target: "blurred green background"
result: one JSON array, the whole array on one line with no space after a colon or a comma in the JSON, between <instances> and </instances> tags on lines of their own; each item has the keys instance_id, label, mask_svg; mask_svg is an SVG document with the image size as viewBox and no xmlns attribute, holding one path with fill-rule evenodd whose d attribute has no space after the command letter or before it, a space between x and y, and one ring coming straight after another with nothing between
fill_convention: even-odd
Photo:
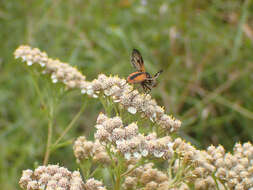
<instances>
[{"instance_id":1,"label":"blurred green background","mask_svg":"<svg viewBox=\"0 0 253 190\"><path fill-rule=\"evenodd\" d=\"M79 68L90 81L100 73L117 74L125 79L134 70L130 63L130 55L133 48L139 49L143 56L147 70L152 74L161 69L165 70L159 79L159 86L152 91L152 96L156 98L160 105L164 105L166 112L182 120L183 124L180 135L200 148L205 148L211 144L217 145L221 144L230 152L235 142L252 141L253 131L253 4L250 0L246 1L232 0L214 0L210 1L196 0L170 0L166 1L158 0L70 0L35 0L18 1L0 0L0 136L0 185L2 189L16 189L23 169L31 168L35 165L42 163L47 135L47 116L34 84L38 84L42 97L46 100L54 99L55 108L54 123L54 141L80 109L83 101L79 91L71 91L67 93L55 89L48 78L40 75L19 61L14 60L13 53L20 44L28 44L47 52L50 57L57 58ZM64 139L67 140L84 134L90 138L96 118L103 106L95 100L89 98L88 105L76 125ZM67 146L53 153L49 163L59 163L71 169L75 168L72 146Z\"/></svg>"}]
</instances>

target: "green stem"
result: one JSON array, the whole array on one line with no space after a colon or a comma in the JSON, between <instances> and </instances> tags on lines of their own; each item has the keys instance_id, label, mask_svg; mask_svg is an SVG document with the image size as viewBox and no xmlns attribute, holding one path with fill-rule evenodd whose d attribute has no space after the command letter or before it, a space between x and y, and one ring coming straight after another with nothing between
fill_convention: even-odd
<instances>
[{"instance_id":1,"label":"green stem","mask_svg":"<svg viewBox=\"0 0 253 190\"><path fill-rule=\"evenodd\" d=\"M168 170L169 174L169 179L171 180L173 176L172 175L172 166L176 158L176 157L174 154L170 161L169 166L169 172Z\"/></svg>"},{"instance_id":2,"label":"green stem","mask_svg":"<svg viewBox=\"0 0 253 190\"><path fill-rule=\"evenodd\" d=\"M57 145L61 140L74 125L75 123L81 115L84 110L84 109L87 104L85 103L84 103L77 114L75 116L73 119L65 129L60 136L53 145L53 146L57 146Z\"/></svg>"},{"instance_id":3,"label":"green stem","mask_svg":"<svg viewBox=\"0 0 253 190\"><path fill-rule=\"evenodd\" d=\"M111 112L107 102L105 97L104 99L101 95L99 98L101 103L102 103L104 109L108 117L109 116L110 117L111 116Z\"/></svg>"},{"instance_id":4,"label":"green stem","mask_svg":"<svg viewBox=\"0 0 253 190\"><path fill-rule=\"evenodd\" d=\"M219 190L219 186L216 178L214 173L212 173L212 177L215 182L217 190Z\"/></svg>"},{"instance_id":5,"label":"green stem","mask_svg":"<svg viewBox=\"0 0 253 190\"><path fill-rule=\"evenodd\" d=\"M100 166L99 164L92 172L92 173L89 174L89 178L92 178L95 174Z\"/></svg>"},{"instance_id":6,"label":"green stem","mask_svg":"<svg viewBox=\"0 0 253 190\"><path fill-rule=\"evenodd\" d=\"M84 177L85 180L87 180L87 176L88 176L87 172L87 168L82 164L84 163L80 163L79 165L82 173Z\"/></svg>"},{"instance_id":7,"label":"green stem","mask_svg":"<svg viewBox=\"0 0 253 190\"><path fill-rule=\"evenodd\" d=\"M74 140L74 138L69 140L68 140L62 143L60 143L56 145L52 145L51 148L51 152L53 152L59 148L61 148L72 144Z\"/></svg>"},{"instance_id":8,"label":"green stem","mask_svg":"<svg viewBox=\"0 0 253 190\"><path fill-rule=\"evenodd\" d=\"M120 177L117 177L116 180L114 188L114 190L120 190Z\"/></svg>"},{"instance_id":9,"label":"green stem","mask_svg":"<svg viewBox=\"0 0 253 190\"><path fill-rule=\"evenodd\" d=\"M48 163L48 162L50 155L50 150L52 139L52 133L53 119L52 114L53 116L53 111L52 108L49 115L48 130L46 150L44 158L43 165L47 165Z\"/></svg>"},{"instance_id":10,"label":"green stem","mask_svg":"<svg viewBox=\"0 0 253 190\"><path fill-rule=\"evenodd\" d=\"M114 109L116 115L119 115L119 112L117 108L117 104L113 102L113 100L114 99L110 98L110 104L113 105L113 109Z\"/></svg>"},{"instance_id":11,"label":"green stem","mask_svg":"<svg viewBox=\"0 0 253 190\"><path fill-rule=\"evenodd\" d=\"M123 161L119 154L117 156L118 163L117 161L116 174L116 179L115 183L114 190L120 190L121 180L122 175L121 177L122 165L123 165L122 162Z\"/></svg>"},{"instance_id":12,"label":"green stem","mask_svg":"<svg viewBox=\"0 0 253 190\"><path fill-rule=\"evenodd\" d=\"M224 184L224 182L218 179L223 186L225 190L228 190L227 186Z\"/></svg>"},{"instance_id":13,"label":"green stem","mask_svg":"<svg viewBox=\"0 0 253 190\"><path fill-rule=\"evenodd\" d=\"M112 162L112 167L113 167L110 171L112 178L112 179L114 183L114 190L120 190L120 182L121 178L120 178L121 176L120 175L119 166L121 165L120 160L119 158L118 161L120 163L117 163L117 166L114 160L110 151L110 145L108 146L106 146L106 150L108 155L109 155L110 159Z\"/></svg>"},{"instance_id":14,"label":"green stem","mask_svg":"<svg viewBox=\"0 0 253 190\"><path fill-rule=\"evenodd\" d=\"M129 174L134 170L140 166L141 165L143 165L144 161L143 157L134 167L122 174L121 173L121 177L123 177Z\"/></svg>"},{"instance_id":15,"label":"green stem","mask_svg":"<svg viewBox=\"0 0 253 190\"><path fill-rule=\"evenodd\" d=\"M46 105L42 95L40 89L38 85L37 79L34 73L35 72L33 72L29 69L27 69L28 71L31 75L33 80L32 81L33 84L38 95L42 105L45 106Z\"/></svg>"},{"instance_id":16,"label":"green stem","mask_svg":"<svg viewBox=\"0 0 253 190\"><path fill-rule=\"evenodd\" d=\"M179 170L177 172L175 177L170 184L171 184L170 187L176 186L174 185L178 183L177 182L181 179L185 168L185 164L183 163L181 166L181 161L179 158Z\"/></svg>"}]
</instances>

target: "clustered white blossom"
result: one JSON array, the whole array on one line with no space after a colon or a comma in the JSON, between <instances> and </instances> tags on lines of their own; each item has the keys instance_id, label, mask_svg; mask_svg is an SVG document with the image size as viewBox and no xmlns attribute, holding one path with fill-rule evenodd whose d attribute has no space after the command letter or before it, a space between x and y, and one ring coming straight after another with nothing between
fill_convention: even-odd
<instances>
[{"instance_id":1,"label":"clustered white blossom","mask_svg":"<svg viewBox=\"0 0 253 190\"><path fill-rule=\"evenodd\" d=\"M161 138L157 138L156 134L152 133L146 136L143 135L138 132L138 127L136 123L129 124L128 126L124 126L120 117L109 118L101 112L97 119L97 125L95 126L97 130L95 134L95 139L97 139L104 144L109 143L113 143L116 149L123 154L125 158L129 160L133 157L137 159L148 156L153 156L159 158L163 157L168 159L168 158L172 157L173 153L173 149L171 148L172 144L172 139L168 136L163 137Z\"/></svg>"},{"instance_id":2,"label":"clustered white blossom","mask_svg":"<svg viewBox=\"0 0 253 190\"><path fill-rule=\"evenodd\" d=\"M40 166L36 169L34 171L30 170L24 170L21 178L19 182L21 188L28 190L37 190L41 189L50 190L84 190L84 184L81 177L80 173L77 171L71 172L65 168L64 167L60 167L57 165L49 165L47 166Z\"/></svg>"},{"instance_id":3,"label":"clustered white blossom","mask_svg":"<svg viewBox=\"0 0 253 190\"><path fill-rule=\"evenodd\" d=\"M185 175L192 176L191 182L194 182L196 190L206 189L211 190L216 189L217 184L221 190L225 189L224 184L228 189L241 190L253 190L253 146L250 142L242 144L239 143L235 144L233 153L226 153L224 148L221 145L217 147L213 146L209 146L206 151L204 150L199 150L187 143L185 143L179 138L174 141L174 149L176 144L180 144L181 148L177 148L176 151L182 155L182 159L186 159L191 162L194 166L192 170L189 170L189 173L185 173ZM179 162L179 159L177 159L174 165L175 173L178 169ZM213 174L216 179L216 183L212 176Z\"/></svg>"},{"instance_id":4,"label":"clustered white blossom","mask_svg":"<svg viewBox=\"0 0 253 190\"><path fill-rule=\"evenodd\" d=\"M94 179L95 178L90 178L92 179L88 179L85 184L85 186L84 184L85 190L106 190L106 189L103 185L103 183L99 181Z\"/></svg>"},{"instance_id":5,"label":"clustered white blossom","mask_svg":"<svg viewBox=\"0 0 253 190\"><path fill-rule=\"evenodd\" d=\"M44 73L49 73L51 74L51 78L53 83L57 83L59 81L63 82L68 88L78 88L85 80L85 76L80 73L76 68L72 67L67 63L63 63L57 59L53 59L49 58L45 52L41 52L39 49L35 48L32 49L30 46L20 46L14 53L16 59L20 58L27 63L28 66L32 66L34 64L39 64L43 69L44 67Z\"/></svg>"},{"instance_id":6,"label":"clustered white blossom","mask_svg":"<svg viewBox=\"0 0 253 190\"><path fill-rule=\"evenodd\" d=\"M46 166L40 166L33 171L29 169L28 170L24 170L21 177L19 182L21 189L32 190L86 190L106 190L106 189L100 181L96 180L93 178L89 179L84 183L79 172L77 171L71 172L67 169L63 167L61 167L57 165L50 165Z\"/></svg>"},{"instance_id":7,"label":"clustered white blossom","mask_svg":"<svg viewBox=\"0 0 253 190\"><path fill-rule=\"evenodd\" d=\"M147 163L149 164L146 164L137 168L126 177L124 182L123 185L123 189L125 190L140 189L149 190L147 189L164 190L169 190L169 179L167 175L163 172L155 168L152 167L155 166L151 163ZM127 170L131 170L134 166L135 165L129 165ZM141 187L142 188L137 188L137 183L139 187L140 185Z\"/></svg>"},{"instance_id":8,"label":"clustered white blossom","mask_svg":"<svg viewBox=\"0 0 253 190\"><path fill-rule=\"evenodd\" d=\"M253 145L249 142L242 144L236 143L234 147L233 153L226 153L224 149L221 145L217 147L212 146L208 147L207 152L206 159L207 157L206 163L207 163L213 166L213 172L215 172L215 176L222 181L224 181L227 187L230 189L240 190L253 189Z\"/></svg>"},{"instance_id":9,"label":"clustered white blossom","mask_svg":"<svg viewBox=\"0 0 253 190\"><path fill-rule=\"evenodd\" d=\"M30 66L34 64L39 64L43 68L45 73L51 74L51 78L53 83L57 83L59 81L65 84L69 88L79 88L82 94L86 94L91 97L96 98L100 95L107 97L111 97L115 103L118 103L122 106L132 114L139 112L150 119L151 121L156 123L169 132L173 132L178 130L181 126L181 122L173 117L165 114L163 108L157 105L156 101L153 98L152 100L150 95L146 94L140 94L137 90L133 90L133 87L127 83L125 79L122 79L116 76L107 76L101 73L97 78L90 82L85 80L85 76L75 68L66 63L63 63L58 60L50 59L45 52L41 52L39 49L35 48L33 49L29 46L21 46L17 48L14 54L16 58L20 58L24 61Z\"/></svg>"},{"instance_id":10,"label":"clustered white blossom","mask_svg":"<svg viewBox=\"0 0 253 190\"><path fill-rule=\"evenodd\" d=\"M138 133L138 126L134 123L124 126L121 119L119 117L109 118L101 112L97 119L95 138L99 140L102 143L106 144L110 143L114 144L116 150L122 153L126 159L134 159L138 160L142 157L153 156L157 158L167 159L170 163L172 157L173 159L176 154L177 158L173 165L174 172L176 173L183 168L179 165L183 163L187 165L183 167L185 179L189 179L188 183L194 182L196 190L205 189L216 189L217 185L218 185L220 189L224 189L224 185L230 189L243 190L253 188L253 147L251 143L245 143L242 145L238 143L235 145L233 154L225 152L224 148L221 145L217 147L211 146L206 150L199 150L190 144L179 138L173 140L168 136L157 138L155 134L152 133L146 136ZM181 188L185 189L187 187L183 183ZM213 179L212 174L218 180L216 181ZM128 180L129 184L132 179L130 178Z\"/></svg>"},{"instance_id":11,"label":"clustered white blossom","mask_svg":"<svg viewBox=\"0 0 253 190\"><path fill-rule=\"evenodd\" d=\"M77 162L81 162L83 160L92 158L92 161L102 163L110 163L110 159L106 151L104 146L100 144L100 143L97 139L95 142L89 141L88 142L84 136L81 136L77 138L78 139L74 142L73 151L74 149L74 154L77 159Z\"/></svg>"}]
</instances>

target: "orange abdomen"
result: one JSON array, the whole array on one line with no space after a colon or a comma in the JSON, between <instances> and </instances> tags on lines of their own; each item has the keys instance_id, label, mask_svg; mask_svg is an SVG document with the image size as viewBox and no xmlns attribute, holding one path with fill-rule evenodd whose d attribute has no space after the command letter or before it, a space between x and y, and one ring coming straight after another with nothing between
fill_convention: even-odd
<instances>
[{"instance_id":1,"label":"orange abdomen","mask_svg":"<svg viewBox=\"0 0 253 190\"><path fill-rule=\"evenodd\" d=\"M145 72L135 72L131 74L130 74L127 79L127 82L130 83L140 83L144 81L146 78L147 80L147 73Z\"/></svg>"}]
</instances>

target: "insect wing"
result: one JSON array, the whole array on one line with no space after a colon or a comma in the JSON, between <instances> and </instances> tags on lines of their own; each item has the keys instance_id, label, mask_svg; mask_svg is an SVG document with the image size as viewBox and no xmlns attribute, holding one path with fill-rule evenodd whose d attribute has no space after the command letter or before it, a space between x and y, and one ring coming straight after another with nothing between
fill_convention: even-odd
<instances>
[{"instance_id":1,"label":"insect wing","mask_svg":"<svg viewBox=\"0 0 253 190\"><path fill-rule=\"evenodd\" d=\"M132 54L131 60L131 64L135 67L137 71L144 72L145 72L144 64L143 59L140 53L137 49L133 49Z\"/></svg>"}]
</instances>

